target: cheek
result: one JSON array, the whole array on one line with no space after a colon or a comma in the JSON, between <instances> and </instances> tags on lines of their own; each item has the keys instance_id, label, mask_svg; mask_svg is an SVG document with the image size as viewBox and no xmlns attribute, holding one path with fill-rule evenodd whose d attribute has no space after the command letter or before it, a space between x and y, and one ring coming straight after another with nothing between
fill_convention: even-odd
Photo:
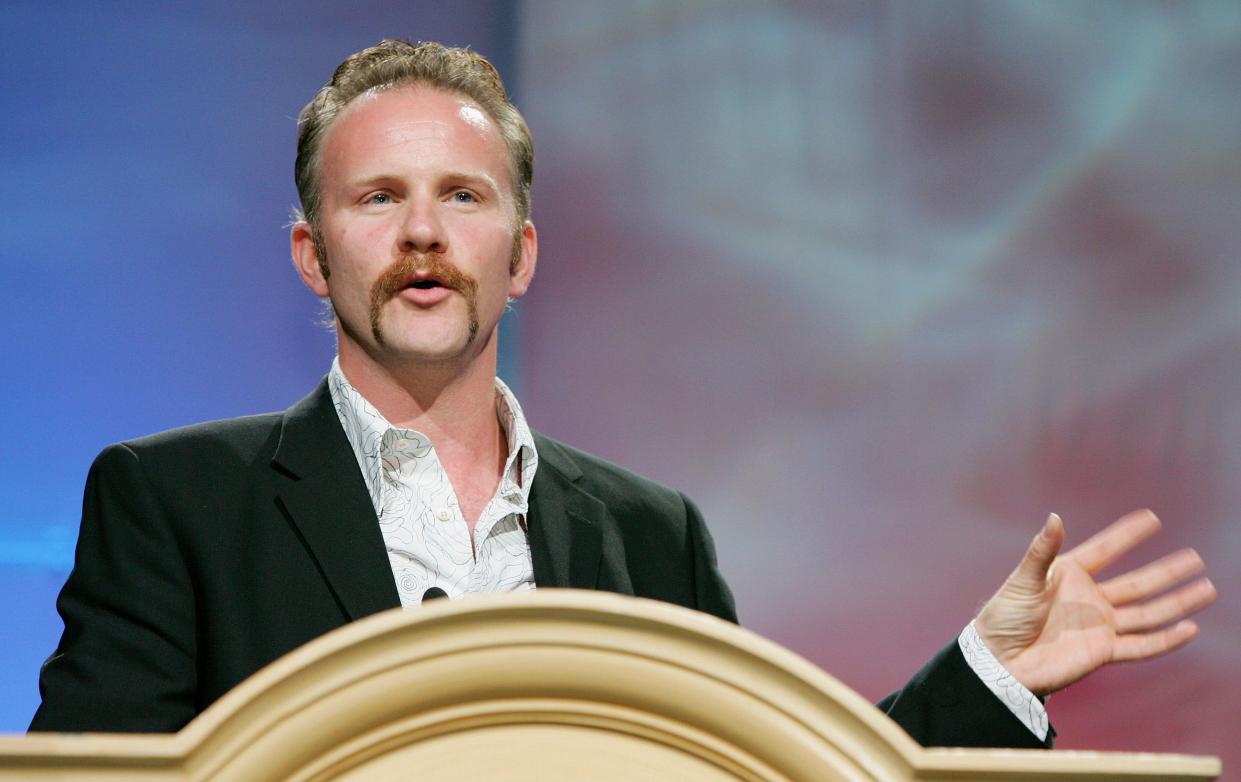
<instances>
[{"instance_id":1,"label":"cheek","mask_svg":"<svg viewBox=\"0 0 1241 782\"><path fill-rule=\"evenodd\" d=\"M474 276L482 286L485 282L490 289L502 278L507 288L512 250L512 236L508 231L492 226L481 227L470 225L462 226L452 234L448 256L458 267Z\"/></svg>"},{"instance_id":2,"label":"cheek","mask_svg":"<svg viewBox=\"0 0 1241 782\"><path fill-rule=\"evenodd\" d=\"M336 237L336 243L342 253L353 259L365 259L367 255L373 254L378 246L377 242L382 241L382 226L349 224L341 227Z\"/></svg>"},{"instance_id":3,"label":"cheek","mask_svg":"<svg viewBox=\"0 0 1241 782\"><path fill-rule=\"evenodd\" d=\"M513 244L509 236L501 240L495 241L490 249L489 261L486 267L487 280L489 289L494 290L497 297L506 300L514 294L513 290L514 280L512 272Z\"/></svg>"},{"instance_id":4,"label":"cheek","mask_svg":"<svg viewBox=\"0 0 1241 782\"><path fill-rule=\"evenodd\" d=\"M332 263L332 271L334 277L338 270L348 278L362 280L375 277L392 260L384 250L390 244L385 244L386 234L383 226L369 226L347 225L339 228L328 244L329 256Z\"/></svg>"}]
</instances>

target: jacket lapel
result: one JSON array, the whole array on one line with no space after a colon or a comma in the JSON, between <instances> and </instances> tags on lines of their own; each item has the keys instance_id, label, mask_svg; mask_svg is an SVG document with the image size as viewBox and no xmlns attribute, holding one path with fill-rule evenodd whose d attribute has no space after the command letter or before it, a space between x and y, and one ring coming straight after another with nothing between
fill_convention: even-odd
<instances>
[{"instance_id":1,"label":"jacket lapel","mask_svg":"<svg viewBox=\"0 0 1241 782\"><path fill-rule=\"evenodd\" d=\"M316 390L285 413L279 442L270 464L277 473L278 499L323 574L343 611L351 621L400 605L377 518L352 449L338 420L325 379Z\"/></svg>"},{"instance_id":2,"label":"jacket lapel","mask_svg":"<svg viewBox=\"0 0 1241 782\"><path fill-rule=\"evenodd\" d=\"M602 554L602 532L609 519L604 503L575 485L583 473L569 455L554 442L535 433L536 448L539 456L539 466L532 484L529 502L528 526L535 581L538 587L564 587L590 589L598 586Z\"/></svg>"}]
</instances>

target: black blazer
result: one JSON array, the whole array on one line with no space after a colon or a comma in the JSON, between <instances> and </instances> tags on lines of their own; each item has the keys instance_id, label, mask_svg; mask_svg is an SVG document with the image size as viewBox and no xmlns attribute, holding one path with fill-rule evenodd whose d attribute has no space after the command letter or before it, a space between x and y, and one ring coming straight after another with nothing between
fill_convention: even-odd
<instances>
[{"instance_id":1,"label":"black blazer","mask_svg":"<svg viewBox=\"0 0 1241 782\"><path fill-rule=\"evenodd\" d=\"M175 731L240 681L285 653L341 625L399 605L377 518L325 383L286 412L205 423L110 446L94 462L87 481L75 565L56 604L66 626L58 648L41 669L42 702L30 730ZM713 545L697 508L684 495L536 433L540 465L531 487L528 525L535 580L538 586L598 589L662 600L736 621L733 599L717 568ZM1038 742L975 677L952 642L905 687L880 704L923 744L1039 746Z\"/></svg>"}]
</instances>

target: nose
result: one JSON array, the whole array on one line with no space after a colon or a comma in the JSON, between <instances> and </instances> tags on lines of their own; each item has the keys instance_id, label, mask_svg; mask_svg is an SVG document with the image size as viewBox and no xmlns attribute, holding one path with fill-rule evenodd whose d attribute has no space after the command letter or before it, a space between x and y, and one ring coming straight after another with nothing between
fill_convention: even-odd
<instances>
[{"instance_id":1,"label":"nose","mask_svg":"<svg viewBox=\"0 0 1241 782\"><path fill-rule=\"evenodd\" d=\"M438 201L433 198L414 197L407 201L398 241L403 254L414 252L421 253L444 253L447 249L447 238L441 218Z\"/></svg>"}]
</instances>

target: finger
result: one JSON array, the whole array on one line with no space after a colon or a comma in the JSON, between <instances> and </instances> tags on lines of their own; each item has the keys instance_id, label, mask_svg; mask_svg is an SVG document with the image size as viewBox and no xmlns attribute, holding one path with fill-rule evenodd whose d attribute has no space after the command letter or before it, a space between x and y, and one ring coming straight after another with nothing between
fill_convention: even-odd
<instances>
[{"instance_id":1,"label":"finger","mask_svg":"<svg viewBox=\"0 0 1241 782\"><path fill-rule=\"evenodd\" d=\"M1151 597L1203 571L1206 565L1194 549L1184 549L1130 572L1104 582L1100 587L1106 599L1115 606L1121 606Z\"/></svg>"},{"instance_id":2,"label":"finger","mask_svg":"<svg viewBox=\"0 0 1241 782\"><path fill-rule=\"evenodd\" d=\"M1142 605L1131 606L1118 610L1115 615L1116 630L1120 634L1146 632L1184 618L1211 604L1216 599L1216 591L1212 583L1207 579L1201 579L1172 593Z\"/></svg>"},{"instance_id":3,"label":"finger","mask_svg":"<svg viewBox=\"0 0 1241 782\"><path fill-rule=\"evenodd\" d=\"M1167 629L1151 633L1118 637L1113 650L1113 661L1132 661L1146 659L1168 653L1186 644L1198 634L1198 625L1191 620L1184 620Z\"/></svg>"},{"instance_id":4,"label":"finger","mask_svg":"<svg viewBox=\"0 0 1241 782\"><path fill-rule=\"evenodd\" d=\"M1014 572L1012 577L1022 582L1024 586L1037 590L1042 588L1049 569L1056 557L1063 543L1064 537L1063 523L1057 514L1053 513L1048 516L1043 527L1031 542L1023 559Z\"/></svg>"},{"instance_id":5,"label":"finger","mask_svg":"<svg viewBox=\"0 0 1241 782\"><path fill-rule=\"evenodd\" d=\"M1068 555L1078 561L1085 570L1092 573L1106 566L1139 543L1145 540L1159 530L1161 523L1151 510L1140 510L1125 515L1070 551Z\"/></svg>"}]
</instances>

